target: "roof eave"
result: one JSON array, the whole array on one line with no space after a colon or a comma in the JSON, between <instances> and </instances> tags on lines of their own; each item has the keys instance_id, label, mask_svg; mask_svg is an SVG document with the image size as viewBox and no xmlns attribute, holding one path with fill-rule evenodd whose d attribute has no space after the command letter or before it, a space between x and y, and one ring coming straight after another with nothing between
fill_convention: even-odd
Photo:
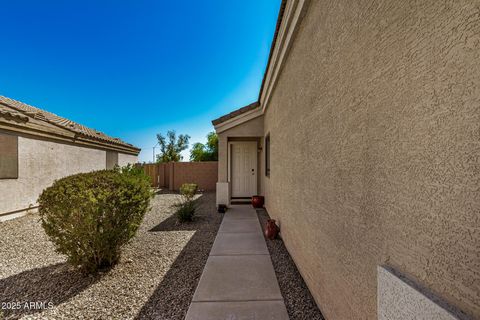
<instances>
[{"instance_id":1,"label":"roof eave","mask_svg":"<svg viewBox=\"0 0 480 320\"><path fill-rule=\"evenodd\" d=\"M217 134L225 131L242 124L246 122L254 119L263 115L263 113L262 108L258 107L256 108L231 118L223 122L215 124L212 122L217 133Z\"/></svg>"},{"instance_id":2,"label":"roof eave","mask_svg":"<svg viewBox=\"0 0 480 320\"><path fill-rule=\"evenodd\" d=\"M2 118L5 124L10 126L11 130L30 130L32 135L36 132L42 132L42 136L50 134L54 136L82 137L82 140L88 141L88 145L96 145L99 147L107 149L114 149L138 155L141 149L134 146L117 138L112 137L77 123L44 110L4 96L0 96L0 105L4 110L0 109L0 125ZM71 127L65 124L66 122L75 125ZM52 119L62 120L62 123L52 120ZM12 120L20 123L16 126L12 121ZM77 128L82 128L87 131L83 132ZM90 134L90 131L99 134L95 135ZM41 114L41 118L36 116Z\"/></svg>"},{"instance_id":3,"label":"roof eave","mask_svg":"<svg viewBox=\"0 0 480 320\"><path fill-rule=\"evenodd\" d=\"M308 6L311 0L282 0L277 21L276 29L270 50L269 57L259 93L258 100L264 112L268 106L269 101L283 66L290 51L299 23L305 14Z\"/></svg>"},{"instance_id":4,"label":"roof eave","mask_svg":"<svg viewBox=\"0 0 480 320\"><path fill-rule=\"evenodd\" d=\"M94 141L90 139L86 139L65 129L60 129L53 131L49 129L41 128L43 127L30 122L18 122L13 120L4 119L0 119L0 129L14 134L23 135L34 138L48 139L62 143L69 143L81 146L86 146L99 149L116 151L128 154L137 155L140 153L141 149L133 146L131 147L120 145L116 145L108 143L103 143L99 141Z\"/></svg>"},{"instance_id":5,"label":"roof eave","mask_svg":"<svg viewBox=\"0 0 480 320\"><path fill-rule=\"evenodd\" d=\"M264 115L268 99L271 93L271 88L276 81L279 73L277 69L278 66L277 61L279 56L278 52L281 51L282 55L281 56L280 67L283 62L285 57L285 51L282 50L285 44L284 38L285 36L286 30L292 26L292 20L294 21L293 28L295 28L300 16L300 13L304 12L305 4L311 0L282 0L279 11L274 35L270 49L267 65L265 70L260 89L257 103L260 111L256 116ZM212 123L217 133L227 130L232 127L250 120L247 114L255 112L251 109L249 112L240 114L230 118L226 115L212 121ZM287 33L291 36L288 38L287 49L292 38L290 33ZM268 90L268 96L264 93ZM288 19L287 23L283 22ZM281 45L278 44L280 40ZM225 117L228 119L223 120ZM274 77L272 80L272 74Z\"/></svg>"}]
</instances>

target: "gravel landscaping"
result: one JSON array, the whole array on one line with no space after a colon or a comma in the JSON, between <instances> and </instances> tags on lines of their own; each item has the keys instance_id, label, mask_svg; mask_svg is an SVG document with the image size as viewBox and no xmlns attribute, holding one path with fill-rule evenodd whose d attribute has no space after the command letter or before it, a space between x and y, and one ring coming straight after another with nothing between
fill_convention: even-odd
<instances>
[{"instance_id":1,"label":"gravel landscaping","mask_svg":"<svg viewBox=\"0 0 480 320\"><path fill-rule=\"evenodd\" d=\"M269 251L281 292L284 299L287 310L290 320L322 320L324 319L311 294L296 266L281 239L270 240L266 239L267 246ZM264 209L257 210L262 229L269 217L268 213Z\"/></svg>"},{"instance_id":2,"label":"gravel landscaping","mask_svg":"<svg viewBox=\"0 0 480 320\"><path fill-rule=\"evenodd\" d=\"M152 201L152 209L146 215L137 235L124 249L120 263L111 270L94 276L85 276L76 269L67 264L64 257L54 252L54 248L48 240L39 222L38 215L33 214L17 219L0 223L0 298L3 308L21 305L19 309L0 310L0 318L13 319L139 319L184 319L222 218L215 210L215 195L211 193L201 194L198 199L197 219L193 223L177 224L171 205L180 199L177 194L157 194ZM25 308L24 302L38 302L36 306Z\"/></svg>"},{"instance_id":3,"label":"gravel landscaping","mask_svg":"<svg viewBox=\"0 0 480 320\"><path fill-rule=\"evenodd\" d=\"M65 257L56 253L41 227L38 215L34 214L0 224L0 308L0 319L163 319L167 320L184 319L223 216L215 211L215 196L212 192L198 196L197 218L191 223L179 224L171 206L179 200L179 195L171 193L158 193L152 201L152 208L146 215L137 235L124 249L120 263L111 270L94 276L86 276L66 263ZM266 242L281 290L291 320L303 319L308 320L324 319L281 239ZM266 210L257 210L262 227L268 218ZM25 308L25 302L38 304Z\"/></svg>"}]
</instances>

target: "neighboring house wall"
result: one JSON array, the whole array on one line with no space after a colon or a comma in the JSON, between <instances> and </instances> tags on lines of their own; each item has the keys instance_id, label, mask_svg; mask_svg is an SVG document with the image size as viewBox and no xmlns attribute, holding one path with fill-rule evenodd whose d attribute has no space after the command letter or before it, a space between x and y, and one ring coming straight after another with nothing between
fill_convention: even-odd
<instances>
[{"instance_id":1,"label":"neighboring house wall","mask_svg":"<svg viewBox=\"0 0 480 320\"><path fill-rule=\"evenodd\" d=\"M106 153L106 169L108 169L110 170L115 168L118 164L119 157L118 156L118 152L114 151L107 150Z\"/></svg>"},{"instance_id":2,"label":"neighboring house wall","mask_svg":"<svg viewBox=\"0 0 480 320\"><path fill-rule=\"evenodd\" d=\"M105 151L81 147L49 141L27 138L19 136L18 139L18 162L19 172L18 179L12 179L0 180L0 193L3 199L8 200L0 202L0 213L24 209L30 205L35 206L39 194L55 180L64 176L81 172L104 169L106 157Z\"/></svg>"},{"instance_id":3,"label":"neighboring house wall","mask_svg":"<svg viewBox=\"0 0 480 320\"><path fill-rule=\"evenodd\" d=\"M54 180L70 175L78 173L104 169L106 168L106 151L102 150L44 140L35 139L18 136L18 179L0 179L0 193L2 201L0 203L0 214L25 209L31 206L36 206L37 199L39 195L44 189L52 184ZM119 153L119 165L124 165L128 162L136 163L136 156L123 154Z\"/></svg>"},{"instance_id":4,"label":"neighboring house wall","mask_svg":"<svg viewBox=\"0 0 480 320\"><path fill-rule=\"evenodd\" d=\"M128 154L118 153L118 165L121 167L125 166L129 164L134 164L138 162L138 157L135 155Z\"/></svg>"},{"instance_id":5,"label":"neighboring house wall","mask_svg":"<svg viewBox=\"0 0 480 320\"><path fill-rule=\"evenodd\" d=\"M327 319L376 319L377 265L388 265L417 282L438 296L476 318L480 316L480 287L478 282L480 266L480 108L480 30L478 2L472 1L457 1L447 4L440 1L407 2L395 0L369 3L340 0L336 1L311 1L299 29L266 110L264 134L271 133L271 174L265 181L266 207L273 218L278 220L284 242ZM221 138L221 161L225 161L226 139ZM226 179L225 166L220 165L219 180Z\"/></svg>"}]
</instances>

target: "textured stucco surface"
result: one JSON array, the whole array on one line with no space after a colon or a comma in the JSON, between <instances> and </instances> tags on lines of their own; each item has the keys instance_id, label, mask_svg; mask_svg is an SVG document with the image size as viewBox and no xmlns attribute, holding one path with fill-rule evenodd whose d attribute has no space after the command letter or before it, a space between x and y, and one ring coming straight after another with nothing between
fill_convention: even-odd
<instances>
[{"instance_id":1,"label":"textured stucco surface","mask_svg":"<svg viewBox=\"0 0 480 320\"><path fill-rule=\"evenodd\" d=\"M410 277L439 297L475 318L480 317L480 1L356 1L339 0L334 1L311 1L299 28L265 114L265 133L271 133L271 176L265 179L266 206L271 216L279 221L284 242L327 319L376 319L377 265L387 265Z\"/></svg>"},{"instance_id":2,"label":"textured stucco surface","mask_svg":"<svg viewBox=\"0 0 480 320\"><path fill-rule=\"evenodd\" d=\"M87 172L106 168L106 152L102 150L58 143L50 141L33 139L20 136L18 138L18 160L19 174L18 179L14 179L0 180L0 213L10 212L27 208L31 205L35 206L39 194L47 187L52 184L54 180L69 175L82 172ZM136 162L136 156L119 154L119 163L123 164L130 161Z\"/></svg>"},{"instance_id":3,"label":"textured stucco surface","mask_svg":"<svg viewBox=\"0 0 480 320\"><path fill-rule=\"evenodd\" d=\"M118 153L118 165L122 167L122 166L126 166L128 164L134 164L138 162L138 157L135 155L128 154Z\"/></svg>"},{"instance_id":4,"label":"textured stucco surface","mask_svg":"<svg viewBox=\"0 0 480 320\"><path fill-rule=\"evenodd\" d=\"M18 175L18 139L15 135L4 134L0 131L0 179L12 178L16 178Z\"/></svg>"}]
</instances>

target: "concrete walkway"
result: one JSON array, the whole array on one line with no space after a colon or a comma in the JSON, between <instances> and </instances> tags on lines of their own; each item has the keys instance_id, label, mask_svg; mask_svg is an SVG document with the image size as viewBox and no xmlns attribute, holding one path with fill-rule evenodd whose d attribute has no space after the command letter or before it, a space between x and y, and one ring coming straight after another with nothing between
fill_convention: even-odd
<instances>
[{"instance_id":1,"label":"concrete walkway","mask_svg":"<svg viewBox=\"0 0 480 320\"><path fill-rule=\"evenodd\" d=\"M191 304L185 320L287 320L288 316L262 232L256 212L250 205L233 205L227 212L224 217L197 287Z\"/></svg>"}]
</instances>

